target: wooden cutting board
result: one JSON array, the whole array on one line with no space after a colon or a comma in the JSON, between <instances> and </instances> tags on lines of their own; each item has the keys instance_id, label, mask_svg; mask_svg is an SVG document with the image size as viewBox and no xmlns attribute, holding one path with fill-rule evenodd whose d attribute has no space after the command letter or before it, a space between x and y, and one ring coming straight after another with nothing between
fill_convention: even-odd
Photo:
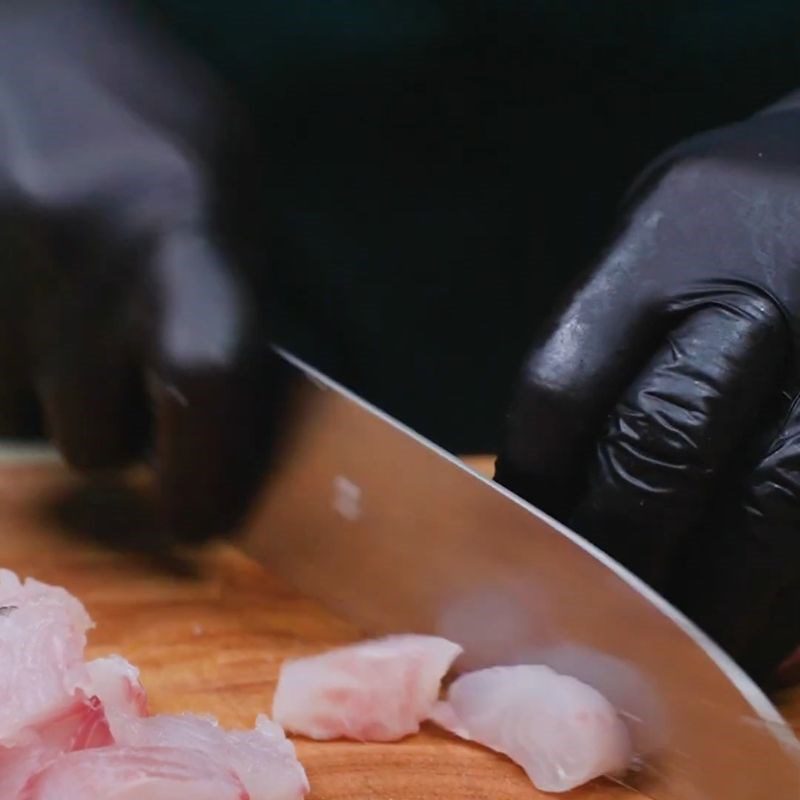
<instances>
[{"instance_id":1,"label":"wooden cutting board","mask_svg":"<svg viewBox=\"0 0 800 800\"><path fill-rule=\"evenodd\" d=\"M57 465L12 463L0 468L0 566L66 587L82 599L98 625L89 638L91 656L118 652L139 666L155 712L191 711L215 714L227 727L250 727L258 711L269 711L278 670L282 659L315 652L359 638L359 631L298 594L231 546L218 544L186 563L165 563L144 553L124 553L86 538L90 529L129 544L146 541L151 532L147 513L113 486L88 488ZM298 753L310 776L313 800L534 800L546 797L535 791L518 768L502 757L430 728L404 742L388 745L297 742ZM603 780L565 796L571 800L631 800L639 795ZM783 710L800 727L800 687L783 698Z\"/></svg>"}]
</instances>

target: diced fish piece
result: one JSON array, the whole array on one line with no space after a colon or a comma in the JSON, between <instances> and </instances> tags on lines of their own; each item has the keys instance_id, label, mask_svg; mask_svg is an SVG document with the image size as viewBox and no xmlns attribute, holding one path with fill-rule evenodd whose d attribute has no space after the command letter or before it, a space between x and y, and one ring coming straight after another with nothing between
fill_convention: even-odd
<instances>
[{"instance_id":1,"label":"diced fish piece","mask_svg":"<svg viewBox=\"0 0 800 800\"><path fill-rule=\"evenodd\" d=\"M101 702L96 698L89 698L79 695L72 707L31 731L35 738L27 744L6 748L0 748L0 797L4 800L14 800L30 778L46 767L63 754L79 750L102 747L113 744L113 739Z\"/></svg>"},{"instance_id":2,"label":"diced fish piece","mask_svg":"<svg viewBox=\"0 0 800 800\"><path fill-rule=\"evenodd\" d=\"M9 746L36 741L30 729L42 726L50 718L66 712L76 700L76 688L88 683L88 673L84 661L86 634L92 623L82 604L62 588L49 586L30 579L23 584L13 572L0 569L0 745Z\"/></svg>"},{"instance_id":3,"label":"diced fish piece","mask_svg":"<svg viewBox=\"0 0 800 800\"><path fill-rule=\"evenodd\" d=\"M446 701L437 705L431 719L460 737L474 741L505 754L521 766L538 789L549 792L568 791L600 776L624 773L632 760L632 748L628 731L613 707L597 691L573 678L558 674L546 666L522 666L496 667L464 675L452 683Z\"/></svg>"},{"instance_id":4,"label":"diced fish piece","mask_svg":"<svg viewBox=\"0 0 800 800\"><path fill-rule=\"evenodd\" d=\"M61 604L68 613L75 627L86 631L93 627L93 623L84 606L77 598L62 587L46 584L32 578L28 578L23 582L12 570L0 569L0 615L5 615L21 602L32 602L43 599L51 601L56 600Z\"/></svg>"},{"instance_id":5,"label":"diced fish piece","mask_svg":"<svg viewBox=\"0 0 800 800\"><path fill-rule=\"evenodd\" d=\"M214 760L197 751L175 748L134 748L113 746L108 748L82 751L63 756L30 780L19 796L18 800L196 800L252 800L242 783L232 770L222 767Z\"/></svg>"},{"instance_id":6,"label":"diced fish piece","mask_svg":"<svg viewBox=\"0 0 800 800\"><path fill-rule=\"evenodd\" d=\"M252 800L300 800L310 789L304 769L297 759L293 744L286 738L283 729L264 716L258 717L254 731L227 731L220 727L214 718L186 714L177 716L160 715L144 718L115 719L113 731L118 744L136 747L154 746L187 748L203 753L205 758L231 769L240 777Z\"/></svg>"},{"instance_id":7,"label":"diced fish piece","mask_svg":"<svg viewBox=\"0 0 800 800\"><path fill-rule=\"evenodd\" d=\"M148 700L146 692L141 682L139 670L123 658L117 655L93 660L87 664L89 683L85 690L87 694L99 697L109 717L119 714L130 716L146 716L148 712Z\"/></svg>"},{"instance_id":8,"label":"diced fish piece","mask_svg":"<svg viewBox=\"0 0 800 800\"><path fill-rule=\"evenodd\" d=\"M282 666L273 704L273 718L287 730L319 740L346 738L363 741L393 741L417 732L421 723L429 716L439 696L441 681L462 651L460 646L440 637L402 634L336 649L323 654L287 662Z\"/></svg>"}]
</instances>

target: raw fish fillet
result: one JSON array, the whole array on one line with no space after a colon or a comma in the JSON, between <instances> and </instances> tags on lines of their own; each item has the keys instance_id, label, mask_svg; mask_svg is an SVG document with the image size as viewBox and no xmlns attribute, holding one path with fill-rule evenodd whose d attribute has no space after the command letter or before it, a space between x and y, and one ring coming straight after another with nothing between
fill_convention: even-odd
<instances>
[{"instance_id":1,"label":"raw fish fillet","mask_svg":"<svg viewBox=\"0 0 800 800\"><path fill-rule=\"evenodd\" d=\"M258 717L254 731L227 731L220 727L214 718L186 714L177 716L159 715L145 718L113 719L113 732L118 744L134 747L148 746L191 749L202 753L207 760L231 769L238 775L253 800L300 800L310 789L304 769L296 757L294 746L286 737L281 727L264 716Z\"/></svg>"},{"instance_id":2,"label":"raw fish fillet","mask_svg":"<svg viewBox=\"0 0 800 800\"><path fill-rule=\"evenodd\" d=\"M87 631L93 624L81 603L64 589L48 586L29 578L23 585L14 573L0 569L0 745L26 744L37 739L30 729L43 726L50 717L57 717L72 707L77 698L76 688L87 685L89 677L83 658Z\"/></svg>"},{"instance_id":3,"label":"raw fish fillet","mask_svg":"<svg viewBox=\"0 0 800 800\"><path fill-rule=\"evenodd\" d=\"M64 753L91 748L105 747L114 743L102 705L98 699L79 696L73 705L59 716L49 719L46 724L31 731L33 740L27 744L6 748L0 748L0 797L4 800L14 800L29 779Z\"/></svg>"},{"instance_id":4,"label":"raw fish fillet","mask_svg":"<svg viewBox=\"0 0 800 800\"><path fill-rule=\"evenodd\" d=\"M452 683L446 701L438 704L431 719L459 736L479 743L505 754L521 766L538 789L549 792L568 791L600 776L624 773L632 759L631 741L626 727L608 701L592 688L571 677L560 675L546 666L522 666L496 667L464 675Z\"/></svg>"},{"instance_id":5,"label":"raw fish fillet","mask_svg":"<svg viewBox=\"0 0 800 800\"><path fill-rule=\"evenodd\" d=\"M0 570L0 800L184 800L301 800L309 790L307 777L281 727L260 716L254 730L226 732L212 718L147 716L147 697L137 669L117 655L85 663L86 631L93 625L82 604L65 590L29 580L22 584L14 573Z\"/></svg>"},{"instance_id":6,"label":"raw fish fillet","mask_svg":"<svg viewBox=\"0 0 800 800\"><path fill-rule=\"evenodd\" d=\"M443 638L417 635L404 635L384 638L341 648L323 654L283 663L273 703L273 719L288 730L319 740L346 738L363 741L393 741L417 732L421 723L429 716L438 698L442 679L462 651L461 647Z\"/></svg>"},{"instance_id":7,"label":"raw fish fillet","mask_svg":"<svg viewBox=\"0 0 800 800\"><path fill-rule=\"evenodd\" d=\"M97 659L88 663L89 684L85 690L87 694L94 695L100 699L109 717L119 714L129 716L146 716L148 712L148 701L146 692L140 680L139 670L120 656L114 655L109 657Z\"/></svg>"},{"instance_id":8,"label":"raw fish fillet","mask_svg":"<svg viewBox=\"0 0 800 800\"><path fill-rule=\"evenodd\" d=\"M134 748L114 746L108 748L82 751L63 756L30 780L19 796L19 800L252 800L242 783L231 770L223 768L200 752L184 749L162 748Z\"/></svg>"}]
</instances>

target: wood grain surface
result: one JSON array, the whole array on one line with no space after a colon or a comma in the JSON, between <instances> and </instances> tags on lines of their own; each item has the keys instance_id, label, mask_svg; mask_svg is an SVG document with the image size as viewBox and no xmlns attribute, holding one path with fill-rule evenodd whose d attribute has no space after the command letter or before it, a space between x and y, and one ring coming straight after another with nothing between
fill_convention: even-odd
<instances>
[{"instance_id":1,"label":"wood grain surface","mask_svg":"<svg viewBox=\"0 0 800 800\"><path fill-rule=\"evenodd\" d=\"M269 711L279 665L284 658L312 653L359 638L359 631L296 593L229 545L215 545L183 562L163 560L146 545L154 537L148 513L116 485L86 487L56 464L10 464L0 468L0 566L66 587L82 599L98 625L89 638L91 656L118 652L139 666L155 712L195 711L214 714L228 727L249 727L259 711ZM427 727L420 735L393 745L297 742L298 753L308 771L314 800L533 800L546 796L536 793L517 766L494 754ZM640 796L603 780L564 796L571 800L628 800ZM782 698L784 712L800 727L800 687Z\"/></svg>"}]
</instances>

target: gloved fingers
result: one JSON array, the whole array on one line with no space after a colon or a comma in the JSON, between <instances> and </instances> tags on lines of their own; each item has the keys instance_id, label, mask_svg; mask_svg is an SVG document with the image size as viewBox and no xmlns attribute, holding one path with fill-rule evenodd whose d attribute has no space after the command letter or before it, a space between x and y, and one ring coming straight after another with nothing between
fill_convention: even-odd
<instances>
[{"instance_id":1,"label":"gloved fingers","mask_svg":"<svg viewBox=\"0 0 800 800\"><path fill-rule=\"evenodd\" d=\"M47 431L69 464L83 470L113 469L125 466L140 454L146 422L141 390L130 347L126 314L116 306L114 299L99 286L92 293L65 283L54 289L47 301L32 313L33 332L30 339L34 354L33 381L41 406Z\"/></svg>"},{"instance_id":2,"label":"gloved fingers","mask_svg":"<svg viewBox=\"0 0 800 800\"><path fill-rule=\"evenodd\" d=\"M26 438L42 435L41 420L38 411L38 403L31 384L25 342L16 331L9 331L6 325L0 323L0 438Z\"/></svg>"},{"instance_id":3,"label":"gloved fingers","mask_svg":"<svg viewBox=\"0 0 800 800\"><path fill-rule=\"evenodd\" d=\"M620 394L652 352L666 327L666 320L660 318L647 286L630 282L626 269L619 269L616 261L634 258L647 231L636 224L620 238L606 258L547 327L524 364L506 422L505 430L496 467L495 480L553 515L563 517L583 488L585 461L606 417Z\"/></svg>"},{"instance_id":4,"label":"gloved fingers","mask_svg":"<svg viewBox=\"0 0 800 800\"><path fill-rule=\"evenodd\" d=\"M239 523L256 489L268 455L277 398L276 361L259 318L254 314L228 256L208 237L196 231L180 231L164 237L154 250L151 266L153 316L146 358L147 381L154 408L156 466L161 506L170 530L184 538L200 539L229 531Z\"/></svg>"},{"instance_id":5,"label":"gloved fingers","mask_svg":"<svg viewBox=\"0 0 800 800\"><path fill-rule=\"evenodd\" d=\"M627 389L608 420L606 431L598 441L588 489L569 521L576 529L651 583L659 585L680 541L704 512L707 500L745 441L759 431L758 412L777 394L781 372L788 354L788 333L779 308L759 296L742 293L719 295L712 305L694 311L666 337L666 342Z\"/></svg>"},{"instance_id":6,"label":"gloved fingers","mask_svg":"<svg viewBox=\"0 0 800 800\"><path fill-rule=\"evenodd\" d=\"M25 254L18 246L20 225L11 220L0 217L0 437L7 438L38 436L42 434L38 403L33 389L30 365L31 357L26 326L29 309L26 294L26 288L20 268L25 261ZM3 188L0 184L0 204L3 199Z\"/></svg>"},{"instance_id":7,"label":"gloved fingers","mask_svg":"<svg viewBox=\"0 0 800 800\"><path fill-rule=\"evenodd\" d=\"M124 356L99 347L72 352L66 347L57 357L61 363L49 362L40 369L37 386L47 432L69 465L77 469L88 471L119 469L131 463L140 455L147 425L146 413L141 403L141 392L132 364L125 362Z\"/></svg>"},{"instance_id":8,"label":"gloved fingers","mask_svg":"<svg viewBox=\"0 0 800 800\"><path fill-rule=\"evenodd\" d=\"M798 397L790 411L783 427L743 488L744 499L735 507L728 497L727 508L718 509L704 521L704 546L685 553L686 569L674 577L670 593L678 604L747 669L763 680L800 642L800 401Z\"/></svg>"}]
</instances>

